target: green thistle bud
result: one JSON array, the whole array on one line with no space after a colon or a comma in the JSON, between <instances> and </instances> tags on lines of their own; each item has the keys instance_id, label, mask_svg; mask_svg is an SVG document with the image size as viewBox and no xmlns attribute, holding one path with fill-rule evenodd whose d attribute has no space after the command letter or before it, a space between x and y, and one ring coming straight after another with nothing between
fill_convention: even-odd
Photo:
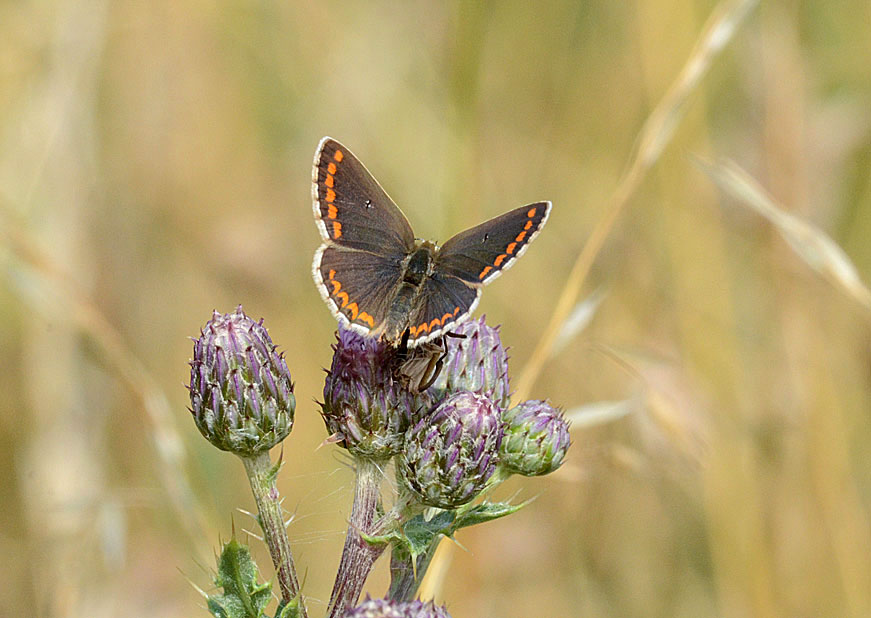
<instances>
[{"instance_id":1,"label":"green thistle bud","mask_svg":"<svg viewBox=\"0 0 871 618\"><path fill-rule=\"evenodd\" d=\"M529 400L505 412L502 417L506 424L505 433L500 452L502 466L511 472L527 476L538 476L547 474L559 468L565 457L570 444L569 425L561 412L545 401Z\"/></svg>"},{"instance_id":2,"label":"green thistle bud","mask_svg":"<svg viewBox=\"0 0 871 618\"><path fill-rule=\"evenodd\" d=\"M386 599L374 599L368 598L356 607L348 610L344 613L343 618L450 618L450 615L443 606L436 606L432 601L425 603L421 601L398 601Z\"/></svg>"},{"instance_id":3,"label":"green thistle bud","mask_svg":"<svg viewBox=\"0 0 871 618\"><path fill-rule=\"evenodd\" d=\"M460 392L451 395L439 404L431 414L417 422L406 434L405 450L399 462L400 472L407 486L423 504L446 509L455 508L473 500L484 487L495 471L503 432L499 409L485 396L469 392Z\"/></svg>"},{"instance_id":4,"label":"green thistle bud","mask_svg":"<svg viewBox=\"0 0 871 618\"><path fill-rule=\"evenodd\" d=\"M216 447L244 456L249 456L267 450L285 438L292 429L295 405L290 373L282 354L278 353L262 321L257 322L246 316L240 305L233 314L219 314L216 310L194 343L190 385L191 411L195 422L201 433Z\"/></svg>"},{"instance_id":5,"label":"green thistle bud","mask_svg":"<svg viewBox=\"0 0 871 618\"><path fill-rule=\"evenodd\" d=\"M422 409L437 404L441 399L453 393L467 391L486 396L500 408L507 407L509 400L508 359L507 352L501 341L498 329L488 326L483 317L477 320L470 320L454 328L451 333L465 337L447 336L443 339L447 347L443 367L432 386L423 393Z\"/></svg>"},{"instance_id":6,"label":"green thistle bud","mask_svg":"<svg viewBox=\"0 0 871 618\"><path fill-rule=\"evenodd\" d=\"M395 349L371 337L365 337L340 325L331 366L325 382L322 415L328 430L336 440L355 455L373 459L386 459L398 453L403 448L404 433L410 422L412 406L411 395L393 373L397 362Z\"/></svg>"}]
</instances>

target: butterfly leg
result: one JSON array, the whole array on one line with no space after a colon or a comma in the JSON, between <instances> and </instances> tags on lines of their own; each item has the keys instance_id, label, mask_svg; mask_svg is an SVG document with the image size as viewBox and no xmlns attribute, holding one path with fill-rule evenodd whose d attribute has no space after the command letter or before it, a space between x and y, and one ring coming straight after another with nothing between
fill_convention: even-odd
<instances>
[{"instance_id":1,"label":"butterfly leg","mask_svg":"<svg viewBox=\"0 0 871 618\"><path fill-rule=\"evenodd\" d=\"M463 339L468 337L464 334L451 332L447 332L445 336L438 339L438 344L441 348L441 352L436 360L434 356L430 361L417 387L418 392L422 392L431 386L438 377L442 369L444 361L448 352L448 348L444 337L449 337ZM426 375L431 371L429 377Z\"/></svg>"},{"instance_id":2,"label":"butterfly leg","mask_svg":"<svg viewBox=\"0 0 871 618\"><path fill-rule=\"evenodd\" d=\"M442 337L439 341L442 347L441 353L437 356L433 355L430 359L425 370L422 375L417 387L417 392L422 392L431 386L435 381L440 373L443 366L443 361L447 354L447 347Z\"/></svg>"}]
</instances>

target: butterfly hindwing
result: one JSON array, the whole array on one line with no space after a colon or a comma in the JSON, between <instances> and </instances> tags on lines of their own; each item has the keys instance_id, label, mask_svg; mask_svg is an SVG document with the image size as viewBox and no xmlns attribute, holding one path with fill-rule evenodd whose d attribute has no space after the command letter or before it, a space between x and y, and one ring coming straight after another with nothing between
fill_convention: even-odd
<instances>
[{"instance_id":1,"label":"butterfly hindwing","mask_svg":"<svg viewBox=\"0 0 871 618\"><path fill-rule=\"evenodd\" d=\"M335 316L356 331L365 334L375 334L382 330L402 275L399 262L394 259L363 251L330 246L325 244L316 252L313 265L313 276L322 296Z\"/></svg>"},{"instance_id":2,"label":"butterfly hindwing","mask_svg":"<svg viewBox=\"0 0 871 618\"><path fill-rule=\"evenodd\" d=\"M361 250L380 255L403 256L414 248L414 234L404 215L360 161L345 146L326 136L321 142L315 154L313 174L313 205L314 213L321 235L326 242L353 249Z\"/></svg>"},{"instance_id":3,"label":"butterfly hindwing","mask_svg":"<svg viewBox=\"0 0 871 618\"><path fill-rule=\"evenodd\" d=\"M409 317L409 345L413 346L425 341L430 341L450 331L451 327L459 324L467 319L478 303L481 291L452 276L436 271L424 280L417 302Z\"/></svg>"},{"instance_id":4,"label":"butterfly hindwing","mask_svg":"<svg viewBox=\"0 0 871 618\"><path fill-rule=\"evenodd\" d=\"M514 263L540 231L548 219L551 207L551 202L539 202L515 209L452 237L441 247L436 258L436 267L438 271L457 278L475 287L489 283Z\"/></svg>"}]
</instances>

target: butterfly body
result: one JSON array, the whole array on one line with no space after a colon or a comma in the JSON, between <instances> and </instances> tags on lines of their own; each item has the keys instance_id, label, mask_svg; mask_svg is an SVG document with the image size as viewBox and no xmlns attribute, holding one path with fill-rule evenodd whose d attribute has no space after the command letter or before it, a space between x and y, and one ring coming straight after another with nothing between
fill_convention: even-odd
<instances>
[{"instance_id":1,"label":"butterfly body","mask_svg":"<svg viewBox=\"0 0 871 618\"><path fill-rule=\"evenodd\" d=\"M316 152L313 173L313 210L323 242L314 255L313 276L322 296L337 319L358 332L397 343L408 330L408 346L412 347L436 339L469 317L479 301L482 287L497 277L519 257L546 222L551 206L547 201L518 208L454 236L440 247L429 241L416 239L406 218L360 161L345 147L331 138L323 138Z\"/></svg>"},{"instance_id":2,"label":"butterfly body","mask_svg":"<svg viewBox=\"0 0 871 618\"><path fill-rule=\"evenodd\" d=\"M410 326L409 321L412 310L422 292L425 279L432 275L433 255L433 247L432 243L424 241L421 246L403 260L401 282L395 287L395 292L388 301L388 311L381 337L391 341L395 341L402 336L406 328Z\"/></svg>"}]
</instances>

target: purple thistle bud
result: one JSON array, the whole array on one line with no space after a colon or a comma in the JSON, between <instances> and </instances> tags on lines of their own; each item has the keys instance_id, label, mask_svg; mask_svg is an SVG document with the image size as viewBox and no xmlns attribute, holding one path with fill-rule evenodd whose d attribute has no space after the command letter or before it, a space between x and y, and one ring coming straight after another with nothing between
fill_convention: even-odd
<instances>
[{"instance_id":1,"label":"purple thistle bud","mask_svg":"<svg viewBox=\"0 0 871 618\"><path fill-rule=\"evenodd\" d=\"M348 610L343 614L343 618L451 618L444 606L437 606L431 601L425 603L421 601L398 601L386 599L374 599L368 598L356 607Z\"/></svg>"},{"instance_id":2,"label":"purple thistle bud","mask_svg":"<svg viewBox=\"0 0 871 618\"><path fill-rule=\"evenodd\" d=\"M190 385L191 411L195 422L201 433L216 447L245 456L250 456L270 448L285 438L292 429L295 405L290 373L282 354L278 353L262 321L256 322L247 316L239 305L233 314L219 314L216 310L194 343Z\"/></svg>"},{"instance_id":3,"label":"purple thistle bud","mask_svg":"<svg viewBox=\"0 0 871 618\"><path fill-rule=\"evenodd\" d=\"M361 335L340 325L331 366L325 382L322 415L328 431L346 448L356 455L376 459L384 459L395 455L402 449L405 431L409 425L412 411L412 396L393 373L398 362L396 349L373 338Z\"/></svg>"},{"instance_id":4,"label":"purple thistle bud","mask_svg":"<svg viewBox=\"0 0 871 618\"><path fill-rule=\"evenodd\" d=\"M446 353L441 371L432 386L420 395L420 407L424 409L431 407L450 394L462 391L467 391L486 396L500 408L507 407L509 400L508 359L507 352L501 341L498 329L487 325L484 317L467 321L452 330L452 334L464 336L460 337L449 335L445 337Z\"/></svg>"},{"instance_id":5,"label":"purple thistle bud","mask_svg":"<svg viewBox=\"0 0 871 618\"><path fill-rule=\"evenodd\" d=\"M505 425L505 434L500 452L502 466L511 472L527 476L538 476L547 474L559 468L563 462L570 444L569 425L561 412L545 401L528 400L502 414Z\"/></svg>"},{"instance_id":6,"label":"purple thistle bud","mask_svg":"<svg viewBox=\"0 0 871 618\"><path fill-rule=\"evenodd\" d=\"M486 396L464 391L449 396L437 406L433 412L408 429L405 440L405 449L398 463L400 471L406 485L423 504L446 509L455 508L471 501L482 491L495 471L503 430L499 408Z\"/></svg>"}]
</instances>

